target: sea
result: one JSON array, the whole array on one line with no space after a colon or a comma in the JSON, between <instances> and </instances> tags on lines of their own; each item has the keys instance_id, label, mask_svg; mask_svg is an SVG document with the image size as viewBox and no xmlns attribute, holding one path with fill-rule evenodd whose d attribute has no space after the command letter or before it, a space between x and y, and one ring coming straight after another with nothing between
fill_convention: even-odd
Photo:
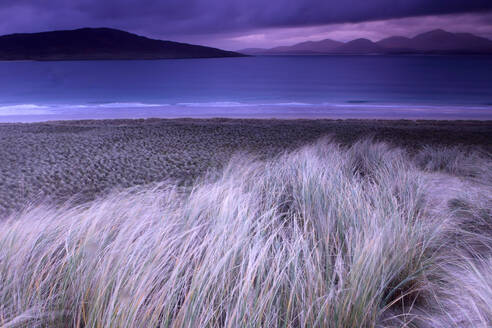
<instances>
[{"instance_id":1,"label":"sea","mask_svg":"<svg viewBox=\"0 0 492 328\"><path fill-rule=\"evenodd\" d=\"M240 118L276 118L281 119L310 118L445 119L492 119L492 57L488 56L374 56L275 56L205 59L89 61L60 61L46 62L24 61L0 61L0 122L26 122L80 119L150 118L204 118L217 117Z\"/></svg>"}]
</instances>

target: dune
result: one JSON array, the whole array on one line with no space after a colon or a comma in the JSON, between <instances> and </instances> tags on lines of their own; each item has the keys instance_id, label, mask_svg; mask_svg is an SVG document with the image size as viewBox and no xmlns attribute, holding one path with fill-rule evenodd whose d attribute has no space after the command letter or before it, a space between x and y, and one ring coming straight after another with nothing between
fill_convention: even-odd
<instances>
[{"instance_id":1,"label":"dune","mask_svg":"<svg viewBox=\"0 0 492 328\"><path fill-rule=\"evenodd\" d=\"M71 202L57 205L42 203L11 214L0 223L0 325L27 327L93 327L109 325L119 327L241 327L389 327L411 325L415 327L486 327L492 318L492 292L490 262L492 258L492 166L487 152L456 146L429 145L412 151L369 138L342 145L332 137L325 137L288 151L261 158L256 155L235 154L222 169L210 172L187 186L169 180L101 195L94 200L78 204Z\"/></svg>"}]
</instances>

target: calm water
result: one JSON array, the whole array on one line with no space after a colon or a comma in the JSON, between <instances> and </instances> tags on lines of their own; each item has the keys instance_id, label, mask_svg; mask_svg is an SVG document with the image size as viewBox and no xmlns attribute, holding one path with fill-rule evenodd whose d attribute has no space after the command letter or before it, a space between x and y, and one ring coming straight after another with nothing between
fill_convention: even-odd
<instances>
[{"instance_id":1,"label":"calm water","mask_svg":"<svg viewBox=\"0 0 492 328\"><path fill-rule=\"evenodd\" d=\"M316 117L441 118L453 119L460 118L492 119L492 57L428 56L305 56L299 57L262 57L211 59L142 61L22 62L0 62L0 121L36 121L52 119L166 117L247 117L312 118Z\"/></svg>"}]
</instances>

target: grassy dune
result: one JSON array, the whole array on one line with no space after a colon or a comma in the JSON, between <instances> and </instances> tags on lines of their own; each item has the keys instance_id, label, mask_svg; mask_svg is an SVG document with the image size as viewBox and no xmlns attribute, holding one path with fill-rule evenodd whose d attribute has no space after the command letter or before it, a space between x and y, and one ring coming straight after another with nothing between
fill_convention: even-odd
<instances>
[{"instance_id":1,"label":"grassy dune","mask_svg":"<svg viewBox=\"0 0 492 328\"><path fill-rule=\"evenodd\" d=\"M492 323L492 160L488 151L438 145L408 149L373 140L346 143L334 137L321 139L298 148L257 155L235 155L219 170L202 175L191 184L162 182L102 195L94 201L73 206L33 206L0 222L0 327L438 327L490 327Z\"/></svg>"}]
</instances>

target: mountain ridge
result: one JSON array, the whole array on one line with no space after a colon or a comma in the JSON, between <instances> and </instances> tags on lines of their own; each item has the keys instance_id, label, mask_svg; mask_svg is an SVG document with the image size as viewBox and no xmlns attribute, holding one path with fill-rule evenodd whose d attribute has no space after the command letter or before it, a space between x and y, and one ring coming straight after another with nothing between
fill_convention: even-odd
<instances>
[{"instance_id":1,"label":"mountain ridge","mask_svg":"<svg viewBox=\"0 0 492 328\"><path fill-rule=\"evenodd\" d=\"M401 53L412 54L492 54L492 40L474 35L470 33L452 33L441 29L437 29L419 34L412 38L401 36L393 36L374 42L370 40L361 38L346 42L340 42L329 39L317 41L307 41L290 46L284 46L266 49L262 48L251 48L239 50L239 52L251 55L304 55L308 54L312 55L333 54L397 54ZM319 45L330 41L341 44L333 49L322 50ZM311 47L303 47L300 51L300 45L310 45Z\"/></svg>"},{"instance_id":2,"label":"mountain ridge","mask_svg":"<svg viewBox=\"0 0 492 328\"><path fill-rule=\"evenodd\" d=\"M0 60L96 60L133 59L173 59L196 58L239 57L245 55L234 52L209 47L171 41L153 39L121 30L102 27L104 28L83 28L72 30L63 30L33 33L18 33L0 36Z\"/></svg>"}]
</instances>

